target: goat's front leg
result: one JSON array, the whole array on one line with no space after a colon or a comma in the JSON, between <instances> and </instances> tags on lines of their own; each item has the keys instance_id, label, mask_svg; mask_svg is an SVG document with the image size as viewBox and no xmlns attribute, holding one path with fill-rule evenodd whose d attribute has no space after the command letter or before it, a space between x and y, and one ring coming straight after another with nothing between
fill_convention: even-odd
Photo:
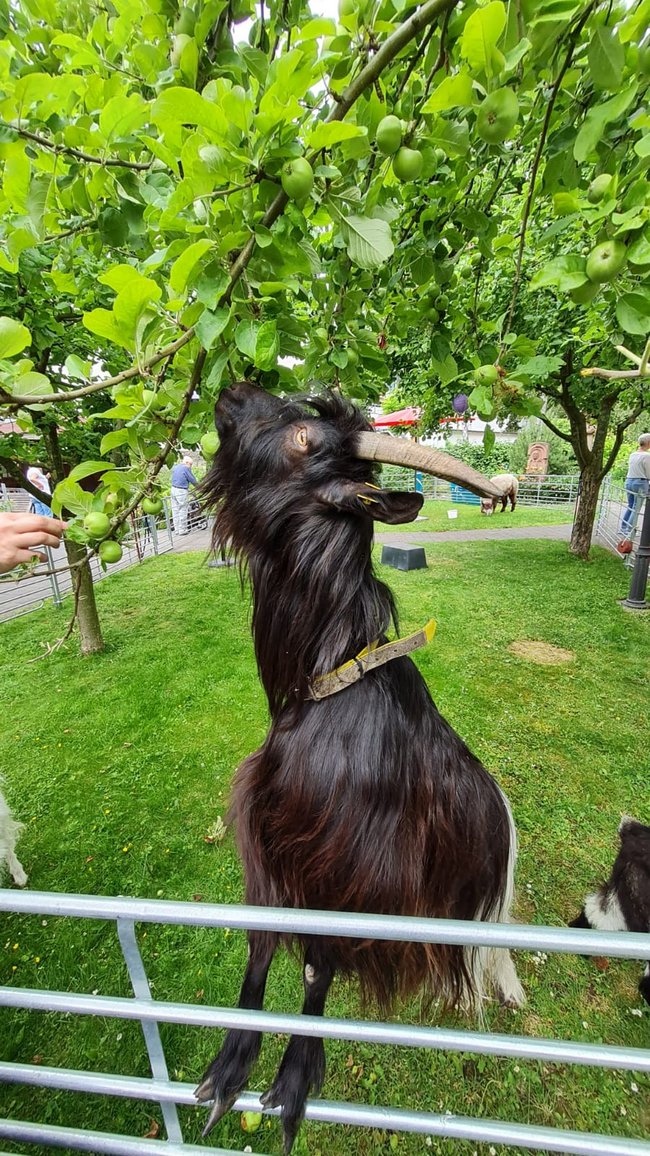
<instances>
[{"instance_id":1,"label":"goat's front leg","mask_svg":"<svg viewBox=\"0 0 650 1156\"><path fill-rule=\"evenodd\" d=\"M319 1093L325 1074L325 1056L323 1040L317 1037L305 1036L292 1036L286 1049L277 1075L271 1088L262 1098L262 1104L268 1108L281 1106L281 1112L285 1153L290 1153L305 1112L305 1103L310 1092ZM332 963L308 949L305 957L304 978L304 999L302 1014L322 1017L326 999L334 974Z\"/></svg>"},{"instance_id":2,"label":"goat's front leg","mask_svg":"<svg viewBox=\"0 0 650 1156\"><path fill-rule=\"evenodd\" d=\"M230 1029L226 1034L221 1050L209 1066L195 1092L197 1100L203 1103L212 1100L213 1105L203 1132L204 1137L231 1107L246 1084L250 1071L259 1054L262 1038L262 1032L242 1029ZM248 937L249 949L249 959L239 998L239 1008L259 1010L263 1005L266 982L271 962L277 946L277 935L261 932L251 932Z\"/></svg>"}]
</instances>

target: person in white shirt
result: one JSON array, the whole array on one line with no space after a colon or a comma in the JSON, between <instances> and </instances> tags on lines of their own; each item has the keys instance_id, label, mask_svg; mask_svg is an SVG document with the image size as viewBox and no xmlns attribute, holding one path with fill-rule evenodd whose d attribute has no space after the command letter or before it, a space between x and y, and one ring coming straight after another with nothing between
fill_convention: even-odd
<instances>
[{"instance_id":1,"label":"person in white shirt","mask_svg":"<svg viewBox=\"0 0 650 1156\"><path fill-rule=\"evenodd\" d=\"M621 533L627 535L636 519L636 515L641 505L643 497L647 497L650 492L650 433L644 433L638 439L639 449L630 455L625 486L627 497L627 507L623 515L621 526Z\"/></svg>"},{"instance_id":2,"label":"person in white shirt","mask_svg":"<svg viewBox=\"0 0 650 1156\"><path fill-rule=\"evenodd\" d=\"M51 497L51 489L47 478L40 468L34 465L27 470L27 479L33 487L39 490L47 497ZM33 495L31 499L30 509L30 513L52 518L52 512L49 503L44 500L38 500Z\"/></svg>"}]
</instances>

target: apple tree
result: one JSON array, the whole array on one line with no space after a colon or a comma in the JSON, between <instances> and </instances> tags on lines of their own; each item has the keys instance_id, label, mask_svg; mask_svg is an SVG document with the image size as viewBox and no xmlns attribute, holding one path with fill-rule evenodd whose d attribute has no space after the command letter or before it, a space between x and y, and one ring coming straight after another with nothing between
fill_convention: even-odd
<instances>
[{"instance_id":1,"label":"apple tree","mask_svg":"<svg viewBox=\"0 0 650 1156\"><path fill-rule=\"evenodd\" d=\"M604 372L613 372L613 343L647 338L650 261L647 92L650 1L558 0L428 0L417 7L400 0L341 0L338 21L313 14L302 0L189 0L181 5L154 0L111 0L103 7L52 0L20 1L0 13L0 274L16 286L0 320L0 410L21 422L60 426L93 396L107 399L92 424L102 431L98 458L82 460L55 488L55 507L73 515L70 533L83 555L119 538L121 526L143 498L156 503L159 473L173 450L211 435L214 398L226 381L247 375L269 390L293 391L315 380L361 402L378 398L390 378L390 355L415 334L429 343L431 402L466 387L480 413L539 411L539 384L559 371L560 352L548 352L522 295L538 293L546 302L582 291L575 323L578 336L597 331ZM20 311L20 286L34 264L49 315L80 314L65 330L75 353L42 361L49 337ZM592 349L578 340L568 390L592 362ZM642 347L631 378L625 389L639 390L648 372ZM88 513L109 516L106 534L88 530ZM77 482L96 473L102 479L90 499Z\"/></svg>"}]
</instances>

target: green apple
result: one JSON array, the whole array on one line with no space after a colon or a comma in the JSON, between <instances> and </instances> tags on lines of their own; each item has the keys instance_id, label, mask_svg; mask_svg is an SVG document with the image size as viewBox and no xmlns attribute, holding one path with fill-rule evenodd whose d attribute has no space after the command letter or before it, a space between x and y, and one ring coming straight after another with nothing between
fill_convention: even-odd
<instances>
[{"instance_id":1,"label":"green apple","mask_svg":"<svg viewBox=\"0 0 650 1156\"><path fill-rule=\"evenodd\" d=\"M202 454L205 458L213 457L219 449L219 437L216 431L209 431L200 438L200 446Z\"/></svg>"},{"instance_id":2,"label":"green apple","mask_svg":"<svg viewBox=\"0 0 650 1156\"><path fill-rule=\"evenodd\" d=\"M477 385L482 386L494 385L498 379L498 371L494 365L486 364L480 366L475 370L473 375Z\"/></svg>"},{"instance_id":3,"label":"green apple","mask_svg":"<svg viewBox=\"0 0 650 1156\"><path fill-rule=\"evenodd\" d=\"M400 148L402 141L402 124L398 117L391 115L387 115L380 122L377 128L376 137L376 143L380 152L387 156L392 155Z\"/></svg>"},{"instance_id":4,"label":"green apple","mask_svg":"<svg viewBox=\"0 0 650 1156\"><path fill-rule=\"evenodd\" d=\"M625 265L627 251L625 245L620 241L613 239L595 246L588 255L586 263L586 273L590 280L597 284L612 282Z\"/></svg>"},{"instance_id":5,"label":"green apple","mask_svg":"<svg viewBox=\"0 0 650 1156\"><path fill-rule=\"evenodd\" d=\"M110 526L110 519L105 513L97 511L90 511L84 518L83 527L91 538L101 538L108 533Z\"/></svg>"},{"instance_id":6,"label":"green apple","mask_svg":"<svg viewBox=\"0 0 650 1156\"><path fill-rule=\"evenodd\" d=\"M98 551L99 556L102 561L109 564L119 562L123 555L123 551L121 545L112 539L108 539L100 543Z\"/></svg>"},{"instance_id":7,"label":"green apple","mask_svg":"<svg viewBox=\"0 0 650 1156\"><path fill-rule=\"evenodd\" d=\"M587 190L587 198L591 204L598 204L604 199L608 192L612 183L612 178L610 174L602 173L593 179Z\"/></svg>"},{"instance_id":8,"label":"green apple","mask_svg":"<svg viewBox=\"0 0 650 1156\"><path fill-rule=\"evenodd\" d=\"M491 144L501 143L511 136L519 116L519 106L517 98L513 90L509 88L503 88L490 93L479 106L476 123L478 135L485 141Z\"/></svg>"},{"instance_id":9,"label":"green apple","mask_svg":"<svg viewBox=\"0 0 650 1156\"><path fill-rule=\"evenodd\" d=\"M246 1132L254 1132L258 1130L262 1123L263 1118L262 1113L250 1112L243 1112L241 1116L241 1128Z\"/></svg>"},{"instance_id":10,"label":"green apple","mask_svg":"<svg viewBox=\"0 0 650 1156\"><path fill-rule=\"evenodd\" d=\"M303 201L310 193L314 182L314 174L310 163L304 157L298 157L285 163L281 171L281 182L284 191L290 200Z\"/></svg>"},{"instance_id":11,"label":"green apple","mask_svg":"<svg viewBox=\"0 0 650 1156\"><path fill-rule=\"evenodd\" d=\"M145 514L152 515L158 515L162 510L163 504L161 500L156 498L145 497L142 502L142 508Z\"/></svg>"},{"instance_id":12,"label":"green apple","mask_svg":"<svg viewBox=\"0 0 650 1156\"><path fill-rule=\"evenodd\" d=\"M420 175L423 164L423 158L422 154L419 150L401 146L395 155L392 163L393 171L398 180L402 182L406 182L414 180Z\"/></svg>"}]
</instances>

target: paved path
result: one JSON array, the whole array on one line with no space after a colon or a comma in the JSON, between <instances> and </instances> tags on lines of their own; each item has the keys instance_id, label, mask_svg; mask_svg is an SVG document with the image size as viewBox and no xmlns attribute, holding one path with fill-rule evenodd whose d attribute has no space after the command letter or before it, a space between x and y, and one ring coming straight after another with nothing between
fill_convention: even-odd
<instances>
[{"instance_id":1,"label":"paved path","mask_svg":"<svg viewBox=\"0 0 650 1156\"><path fill-rule=\"evenodd\" d=\"M415 530L407 532L381 532L376 535L375 543L396 546L424 545L447 541L497 540L501 541L527 539L539 539L568 540L571 532L571 524L560 524L532 527L496 528L461 531L428 532ZM209 551L209 533L205 531L198 531L181 538L174 537L174 552L183 552L194 551L205 552Z\"/></svg>"}]
</instances>

